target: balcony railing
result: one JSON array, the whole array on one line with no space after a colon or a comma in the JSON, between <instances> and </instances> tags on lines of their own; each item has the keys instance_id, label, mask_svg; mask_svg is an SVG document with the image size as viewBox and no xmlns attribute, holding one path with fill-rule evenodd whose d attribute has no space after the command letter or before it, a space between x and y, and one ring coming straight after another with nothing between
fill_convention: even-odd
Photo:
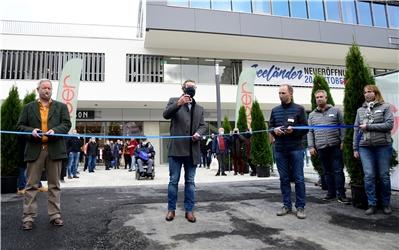
<instances>
[{"instance_id":1,"label":"balcony railing","mask_svg":"<svg viewBox=\"0 0 399 250\"><path fill-rule=\"evenodd\" d=\"M102 25L88 24L55 23L8 20L0 20L1 24L0 29L0 34L13 34L28 35L51 36L79 37L94 38L119 39L142 39L142 27L128 26Z\"/></svg>"}]
</instances>

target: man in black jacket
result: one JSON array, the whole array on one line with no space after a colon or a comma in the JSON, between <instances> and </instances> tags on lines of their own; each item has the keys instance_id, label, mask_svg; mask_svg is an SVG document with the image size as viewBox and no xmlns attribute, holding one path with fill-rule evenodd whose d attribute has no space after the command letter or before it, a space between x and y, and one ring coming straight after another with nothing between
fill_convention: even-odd
<instances>
[{"instance_id":1,"label":"man in black jacket","mask_svg":"<svg viewBox=\"0 0 399 250\"><path fill-rule=\"evenodd\" d=\"M80 149L83 145L81 141L77 135L77 130L73 128L72 132L72 136L66 138L67 143L68 163L68 168L67 166L68 172L68 179L76 178L80 178L77 175L78 164L80 153Z\"/></svg>"}]
</instances>

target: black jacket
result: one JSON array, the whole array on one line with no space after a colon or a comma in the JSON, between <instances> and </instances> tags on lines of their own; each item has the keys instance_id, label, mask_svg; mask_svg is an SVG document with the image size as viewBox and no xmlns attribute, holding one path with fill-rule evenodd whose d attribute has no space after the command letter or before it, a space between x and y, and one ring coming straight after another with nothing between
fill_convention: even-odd
<instances>
[{"instance_id":1,"label":"black jacket","mask_svg":"<svg viewBox=\"0 0 399 250\"><path fill-rule=\"evenodd\" d=\"M76 136L68 136L70 137L66 137L67 153L69 154L71 152L80 152L80 148L81 148L83 144L80 139Z\"/></svg>"}]
</instances>

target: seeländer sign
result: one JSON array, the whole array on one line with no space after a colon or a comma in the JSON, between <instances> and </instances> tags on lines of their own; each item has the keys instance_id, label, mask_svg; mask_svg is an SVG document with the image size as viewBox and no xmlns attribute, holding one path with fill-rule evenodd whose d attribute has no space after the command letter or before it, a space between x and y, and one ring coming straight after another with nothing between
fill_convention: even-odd
<instances>
[{"instance_id":1,"label":"seel\u00e4nder sign","mask_svg":"<svg viewBox=\"0 0 399 250\"><path fill-rule=\"evenodd\" d=\"M293 86L313 86L313 77L316 72L324 76L330 87L340 87L344 88L345 67L320 65L273 62L261 61L243 61L242 66L244 68L252 67L256 69L255 85L274 85L289 84Z\"/></svg>"}]
</instances>

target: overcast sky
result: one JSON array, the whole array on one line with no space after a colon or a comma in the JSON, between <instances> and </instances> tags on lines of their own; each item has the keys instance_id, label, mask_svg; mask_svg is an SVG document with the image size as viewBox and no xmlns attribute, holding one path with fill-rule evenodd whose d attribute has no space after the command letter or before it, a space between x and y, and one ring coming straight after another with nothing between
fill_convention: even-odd
<instances>
[{"instance_id":1,"label":"overcast sky","mask_svg":"<svg viewBox=\"0 0 399 250\"><path fill-rule=\"evenodd\" d=\"M137 26L137 21L138 5L139 1L135 0L61 0L1 0L1 20L17 20L28 21L51 22L71 23L92 24L114 25L133 26Z\"/></svg>"}]
</instances>

